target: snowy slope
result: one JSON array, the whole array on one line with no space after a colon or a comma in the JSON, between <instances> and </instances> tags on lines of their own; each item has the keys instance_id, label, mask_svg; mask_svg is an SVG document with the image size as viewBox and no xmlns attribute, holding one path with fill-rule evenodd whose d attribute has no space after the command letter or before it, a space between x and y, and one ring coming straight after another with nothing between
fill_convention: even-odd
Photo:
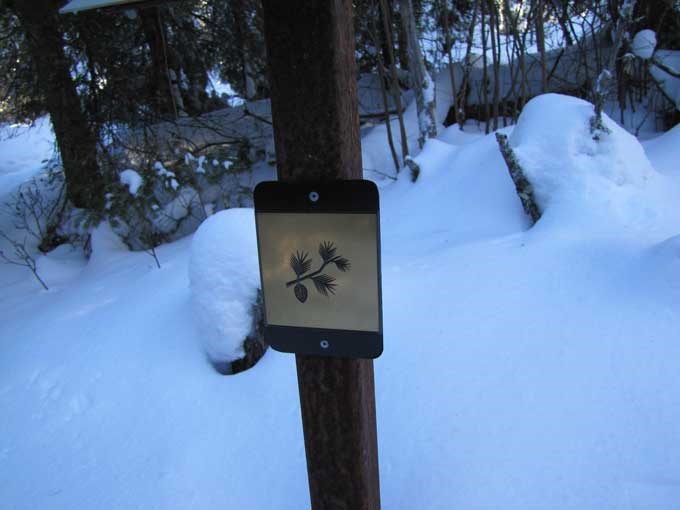
<instances>
[{"instance_id":1,"label":"snowy slope","mask_svg":"<svg viewBox=\"0 0 680 510\"><path fill-rule=\"evenodd\" d=\"M144 253L130 254L104 231L95 235L93 258L78 279L57 290L36 294L22 286L13 287L13 292L32 292L31 300L12 307L13 319L0 325L0 408L4 409L0 421L0 492L4 497L3 508L216 508L232 501L244 503L255 497L252 508L279 508L278 502L290 499L292 509L306 496L305 479L297 474L305 470L301 433L292 424L299 420L296 402L289 397L296 392L295 376L286 357L267 356L254 370L228 379L215 373L205 359L191 313L187 270L190 238L159 249L162 268L155 270L153 260ZM270 466L268 473L277 473L276 459L287 459L278 482L267 479L268 491L254 491L251 480L262 479L262 466ZM3 302L3 317L7 318L7 307Z\"/></svg>"},{"instance_id":2,"label":"snowy slope","mask_svg":"<svg viewBox=\"0 0 680 510\"><path fill-rule=\"evenodd\" d=\"M569 194L550 220L529 229L493 137L462 133L454 127L445 131L416 157L423 171L414 185L405 173L396 181L381 181L385 353L375 363L382 499L384 509L675 509L680 498L680 461L676 454L680 441L680 345L677 332L680 319L680 176L670 167L673 131L645 146L655 180L663 178L663 186L648 186L636 197L643 205L672 213L654 215L655 229L644 222L613 221L606 209L574 210L594 205ZM18 268L0 303L0 485L2 508L291 509L309 508L294 358L270 350L253 370L231 377L217 376L204 357L199 317L193 314L188 275L191 238L159 248L160 270L146 253L128 253L105 227L96 232L90 262L60 251L42 260L46 278L57 283L46 293ZM255 223L240 212L220 212L222 228L252 236ZM389 154L376 136L365 140L364 152L378 158ZM577 115L556 95L548 106L561 108L567 126ZM571 211L590 221L557 222ZM247 280L256 268L243 266Z\"/></svg>"},{"instance_id":3,"label":"snowy slope","mask_svg":"<svg viewBox=\"0 0 680 510\"><path fill-rule=\"evenodd\" d=\"M0 126L0 194L23 183L35 174L42 160L50 158L54 147L54 138L51 132L49 117L43 117L36 120L34 126L20 125L8 125Z\"/></svg>"},{"instance_id":4,"label":"snowy slope","mask_svg":"<svg viewBox=\"0 0 680 510\"><path fill-rule=\"evenodd\" d=\"M648 157L658 172L669 175L680 176L680 125L674 126L674 128L658 137L644 143L645 151Z\"/></svg>"}]
</instances>

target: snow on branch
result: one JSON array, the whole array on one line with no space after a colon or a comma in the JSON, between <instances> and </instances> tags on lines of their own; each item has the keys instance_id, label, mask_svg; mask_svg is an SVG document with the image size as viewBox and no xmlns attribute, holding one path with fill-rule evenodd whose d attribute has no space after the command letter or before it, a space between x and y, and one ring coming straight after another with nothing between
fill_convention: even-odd
<instances>
[{"instance_id":1,"label":"snow on branch","mask_svg":"<svg viewBox=\"0 0 680 510\"><path fill-rule=\"evenodd\" d=\"M655 55L652 59L653 64L660 69L669 75L675 78L680 78L680 71L679 71L668 65L667 65L662 61Z\"/></svg>"}]
</instances>

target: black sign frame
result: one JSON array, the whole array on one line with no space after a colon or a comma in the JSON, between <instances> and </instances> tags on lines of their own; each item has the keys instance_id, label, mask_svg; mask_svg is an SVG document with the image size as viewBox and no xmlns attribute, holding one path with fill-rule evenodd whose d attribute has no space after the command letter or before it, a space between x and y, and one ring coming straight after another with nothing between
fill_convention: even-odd
<instances>
[{"instance_id":1,"label":"black sign frame","mask_svg":"<svg viewBox=\"0 0 680 510\"><path fill-rule=\"evenodd\" d=\"M265 325L264 332L265 339L270 346L280 352L302 354L310 356L371 359L379 357L383 350L383 334L380 223L379 210L379 196L377 186L373 182L365 180L344 180L319 183L290 183L271 181L261 182L254 190L255 213L257 229L258 255L260 267L261 287L263 291ZM267 295L265 291L262 268L262 246L260 246L260 227L258 217L259 213L353 214L374 214L376 222L378 323L378 332L337 329L326 329L311 327L300 327L269 324L266 311Z\"/></svg>"}]
</instances>

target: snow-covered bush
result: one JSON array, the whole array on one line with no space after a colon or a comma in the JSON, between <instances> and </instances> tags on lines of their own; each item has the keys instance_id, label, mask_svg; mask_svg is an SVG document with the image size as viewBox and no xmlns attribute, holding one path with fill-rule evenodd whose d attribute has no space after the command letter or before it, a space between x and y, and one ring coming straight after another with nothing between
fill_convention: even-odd
<instances>
[{"instance_id":1,"label":"snow-covered bush","mask_svg":"<svg viewBox=\"0 0 680 510\"><path fill-rule=\"evenodd\" d=\"M680 52L666 49L657 49L659 40L655 31L648 29L643 29L636 33L630 45L631 52L623 56L624 71L635 80L641 81L637 73L644 72L645 78L641 83L654 85L651 93L644 92L651 101L647 108L657 102L657 106L653 108L661 118L665 129L669 129L678 123L680 116ZM668 40L662 34L661 40Z\"/></svg>"},{"instance_id":2,"label":"snow-covered bush","mask_svg":"<svg viewBox=\"0 0 680 510\"><path fill-rule=\"evenodd\" d=\"M3 230L0 230L0 243L7 245L10 248L4 249L0 244L0 261L7 264L25 267L30 270L34 277L41 285L46 290L48 290L48 286L38 272L36 260L31 250L27 247L26 243L8 236Z\"/></svg>"},{"instance_id":3,"label":"snow-covered bush","mask_svg":"<svg viewBox=\"0 0 680 510\"><path fill-rule=\"evenodd\" d=\"M115 232L121 236L132 249L144 249L149 251L159 265L155 250L157 246L168 239L169 231L163 231L159 226L163 219L161 215L162 211L157 193L164 188L168 188L168 194L178 187L174 178L160 172L148 170L143 175L132 169L127 169L120 173L119 182L111 184L106 196L106 208L108 219Z\"/></svg>"},{"instance_id":4,"label":"snow-covered bush","mask_svg":"<svg viewBox=\"0 0 680 510\"><path fill-rule=\"evenodd\" d=\"M60 242L55 240L57 229L61 219L61 215L66 205L64 178L63 173L56 171L47 171L22 184L18 188L3 205L3 212L11 217L13 226L27 242L29 249L39 249L46 251Z\"/></svg>"},{"instance_id":5,"label":"snow-covered bush","mask_svg":"<svg viewBox=\"0 0 680 510\"><path fill-rule=\"evenodd\" d=\"M154 255L154 248L164 242L171 241L192 233L202 221L216 211L236 206L249 205L249 190L242 187L240 175L251 167L247 150L233 154L213 153L210 158L204 155L196 157L189 152L179 160L168 163L154 161L139 169L127 168L118 174L118 180L111 183L107 195L107 216L114 229L133 250L148 250Z\"/></svg>"},{"instance_id":6,"label":"snow-covered bush","mask_svg":"<svg viewBox=\"0 0 680 510\"><path fill-rule=\"evenodd\" d=\"M0 213L8 216L14 232L5 232L13 241L18 242L30 252L40 251L46 253L61 244L68 243L80 248L87 248L89 236L88 229L99 221L99 216L94 212L75 208L67 201L64 174L57 160L44 161L43 170L34 177L20 185L15 192L11 193L0 208Z\"/></svg>"},{"instance_id":7,"label":"snow-covered bush","mask_svg":"<svg viewBox=\"0 0 680 510\"><path fill-rule=\"evenodd\" d=\"M247 356L253 344L260 345L260 356L264 351L263 343L259 336L262 318L260 310L261 304L259 297L259 274L254 214L252 209L231 209L214 214L202 224L194 236L192 244L189 274L194 315L207 356L219 371L228 372L233 363Z\"/></svg>"},{"instance_id":8,"label":"snow-covered bush","mask_svg":"<svg viewBox=\"0 0 680 510\"><path fill-rule=\"evenodd\" d=\"M46 253L63 244L70 244L87 252L89 245L89 228L97 222L96 213L76 208L67 200L64 173L57 159L44 160L40 172L6 195L0 207L0 214L5 217L0 233L0 261L9 264L23 266L29 269L37 281L47 290L48 286L40 274L40 269L37 263L42 253Z\"/></svg>"}]
</instances>

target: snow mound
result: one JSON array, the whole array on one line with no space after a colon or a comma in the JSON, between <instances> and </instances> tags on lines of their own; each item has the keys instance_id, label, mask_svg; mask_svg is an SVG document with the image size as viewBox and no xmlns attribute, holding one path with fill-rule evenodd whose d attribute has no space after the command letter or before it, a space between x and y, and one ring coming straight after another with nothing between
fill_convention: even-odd
<instances>
[{"instance_id":1,"label":"snow mound","mask_svg":"<svg viewBox=\"0 0 680 510\"><path fill-rule=\"evenodd\" d=\"M644 148L649 159L657 172L669 175L676 175L680 176L680 167L677 162L680 161L680 125L678 125L660 136L651 140L644 142Z\"/></svg>"},{"instance_id":2,"label":"snow mound","mask_svg":"<svg viewBox=\"0 0 680 510\"><path fill-rule=\"evenodd\" d=\"M667 284L672 286L680 298L680 235L676 235L654 246L651 250L649 265L660 278Z\"/></svg>"},{"instance_id":3,"label":"snow mound","mask_svg":"<svg viewBox=\"0 0 680 510\"><path fill-rule=\"evenodd\" d=\"M650 181L656 174L639 141L603 113L603 122L609 132L602 135L599 141L593 139L590 129L590 121L594 114L593 105L581 99L555 94L545 94L532 99L525 107L510 137L510 142L527 177L534 187L536 199L545 219L551 217L559 223L565 223L571 219L581 223L596 223L601 220L608 223L615 219L626 225L647 226L656 214L651 209L653 202L644 197Z\"/></svg>"},{"instance_id":4,"label":"snow mound","mask_svg":"<svg viewBox=\"0 0 680 510\"><path fill-rule=\"evenodd\" d=\"M125 244L121 238L114 232L111 226L108 222L101 222L92 232L90 237L91 251L91 255L88 264L88 268L99 267L97 268L109 266L115 260L125 256L129 252L129 248Z\"/></svg>"},{"instance_id":5,"label":"snow mound","mask_svg":"<svg viewBox=\"0 0 680 510\"><path fill-rule=\"evenodd\" d=\"M663 242L659 244L656 248L661 255L660 256L667 260L671 263L680 265L680 235L672 237Z\"/></svg>"},{"instance_id":6,"label":"snow mound","mask_svg":"<svg viewBox=\"0 0 680 510\"><path fill-rule=\"evenodd\" d=\"M85 266L87 261L82 251L69 244L62 244L57 247L48 253L39 257L36 261L37 272L50 288L57 286L63 285L75 280L80 274Z\"/></svg>"},{"instance_id":7,"label":"snow mound","mask_svg":"<svg viewBox=\"0 0 680 510\"><path fill-rule=\"evenodd\" d=\"M638 32L635 36L632 42L632 49L634 54L641 59L647 60L651 58L656 47L657 41L655 32L649 29L645 29Z\"/></svg>"},{"instance_id":8,"label":"snow mound","mask_svg":"<svg viewBox=\"0 0 680 510\"><path fill-rule=\"evenodd\" d=\"M194 317L201 334L207 354L213 361L228 362L244 357L243 342L252 328L252 307L256 299L259 286L259 274L254 216L252 209L229 209L216 214L204 221L193 237L189 267L189 275Z\"/></svg>"},{"instance_id":9,"label":"snow mound","mask_svg":"<svg viewBox=\"0 0 680 510\"><path fill-rule=\"evenodd\" d=\"M409 170L402 170L398 181L381 193L381 230L391 233L382 235L383 252L394 251L419 254L445 248L453 244L468 243L491 237L508 235L526 230L528 224L493 136L481 136L476 140L461 146L455 146L436 139L429 139L420 153L413 158L421 170L416 182L412 184Z\"/></svg>"}]
</instances>

